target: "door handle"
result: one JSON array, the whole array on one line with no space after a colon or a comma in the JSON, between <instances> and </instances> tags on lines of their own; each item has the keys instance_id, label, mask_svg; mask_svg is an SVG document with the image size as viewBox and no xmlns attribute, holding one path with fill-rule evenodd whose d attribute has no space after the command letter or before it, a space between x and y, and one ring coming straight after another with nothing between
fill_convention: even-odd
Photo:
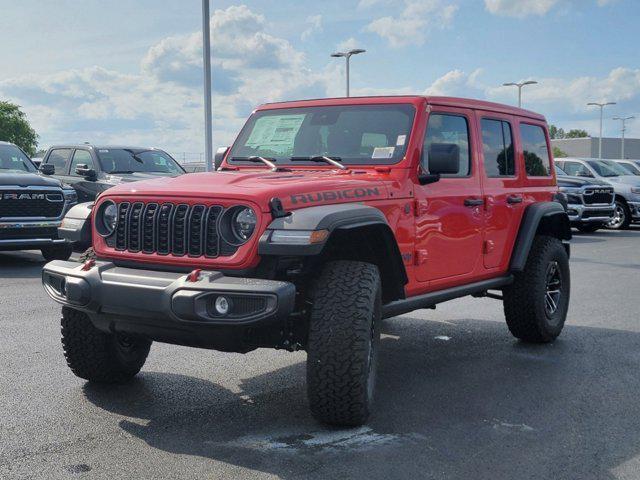
<instances>
[{"instance_id":1,"label":"door handle","mask_svg":"<svg viewBox=\"0 0 640 480\"><path fill-rule=\"evenodd\" d=\"M468 207L473 207L477 206L484 205L485 201L481 198L466 198L464 201L464 205Z\"/></svg>"},{"instance_id":2,"label":"door handle","mask_svg":"<svg viewBox=\"0 0 640 480\"><path fill-rule=\"evenodd\" d=\"M515 204L522 203L523 201L523 197L516 195L509 195L506 200L508 204Z\"/></svg>"}]
</instances>

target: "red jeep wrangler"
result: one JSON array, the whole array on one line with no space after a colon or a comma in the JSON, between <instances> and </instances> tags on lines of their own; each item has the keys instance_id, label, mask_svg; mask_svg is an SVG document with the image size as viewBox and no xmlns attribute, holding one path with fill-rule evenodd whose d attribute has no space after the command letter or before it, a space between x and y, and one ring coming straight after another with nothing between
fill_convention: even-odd
<instances>
[{"instance_id":1,"label":"red jeep wrangler","mask_svg":"<svg viewBox=\"0 0 640 480\"><path fill-rule=\"evenodd\" d=\"M260 347L307 351L308 396L312 413L321 422L340 425L362 425L371 412L382 319L468 295L503 299L507 325L514 336L526 342L550 342L561 333L568 309L570 289L569 256L570 224L558 197L545 119L536 113L488 102L449 98L408 96L314 100L265 105L253 113L232 147L217 155L217 173L200 173L119 185L100 195L93 210L94 257L82 263L52 261L44 267L43 284L50 297L62 304L62 341L67 362L76 376L95 382L120 382L135 375L145 362L152 341L244 353Z\"/></svg>"}]
</instances>

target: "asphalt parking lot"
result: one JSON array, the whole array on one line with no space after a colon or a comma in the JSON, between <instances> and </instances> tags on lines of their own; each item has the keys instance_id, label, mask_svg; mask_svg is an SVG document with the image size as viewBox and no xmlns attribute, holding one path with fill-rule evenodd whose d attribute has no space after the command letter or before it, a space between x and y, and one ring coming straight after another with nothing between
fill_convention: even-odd
<instances>
[{"instance_id":1,"label":"asphalt parking lot","mask_svg":"<svg viewBox=\"0 0 640 480\"><path fill-rule=\"evenodd\" d=\"M31 252L0 254L0 479L29 478L325 478L622 479L640 478L640 327L637 296L640 291L640 230L575 236L571 263L573 288L567 327L557 342L546 346L526 346L513 339L505 326L500 303L489 299L464 299L440 305L436 311L422 311L385 321L376 413L368 426L352 430L329 430L316 423L309 417L305 395L304 354L259 350L244 356L155 344L141 374L128 385L113 387L91 386L73 376L64 362L59 339L59 307L46 297L40 285L41 256Z\"/></svg>"}]
</instances>

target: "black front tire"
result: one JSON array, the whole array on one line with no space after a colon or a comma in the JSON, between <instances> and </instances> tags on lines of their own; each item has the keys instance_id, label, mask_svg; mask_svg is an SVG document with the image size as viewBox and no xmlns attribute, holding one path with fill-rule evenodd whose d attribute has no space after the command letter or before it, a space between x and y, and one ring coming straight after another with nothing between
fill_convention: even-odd
<instances>
[{"instance_id":1,"label":"black front tire","mask_svg":"<svg viewBox=\"0 0 640 480\"><path fill-rule=\"evenodd\" d=\"M380 337L381 317L381 282L378 268L372 264L354 261L333 261L326 264L313 287L310 298L312 303L308 339L307 380L308 396L312 414L319 421L327 424L341 426L358 426L366 422L370 415L372 406Z\"/></svg>"},{"instance_id":2,"label":"black front tire","mask_svg":"<svg viewBox=\"0 0 640 480\"><path fill-rule=\"evenodd\" d=\"M44 257L46 261L59 260L68 260L73 252L73 246L67 242L63 244L46 246L41 249L42 256Z\"/></svg>"},{"instance_id":3,"label":"black front tire","mask_svg":"<svg viewBox=\"0 0 640 480\"><path fill-rule=\"evenodd\" d=\"M61 324L62 341L65 357L69 367L75 375L86 380L99 383L123 383L135 376L145 363L152 342L146 339L129 337L118 334L109 334L95 328L86 314L63 306Z\"/></svg>"},{"instance_id":4,"label":"black front tire","mask_svg":"<svg viewBox=\"0 0 640 480\"><path fill-rule=\"evenodd\" d=\"M605 226L609 229L616 230L620 230L629 228L631 221L631 212L628 206L624 201L620 200L615 200L615 206L614 215L610 222Z\"/></svg>"},{"instance_id":5,"label":"black front tire","mask_svg":"<svg viewBox=\"0 0 640 480\"><path fill-rule=\"evenodd\" d=\"M538 343L552 342L562 331L568 310L570 294L570 272L568 255L561 241L554 237L540 235L535 237L524 270L515 274L514 282L503 290L504 296L504 310L508 328L515 337L525 342ZM550 275L554 270L557 274Z\"/></svg>"}]
</instances>

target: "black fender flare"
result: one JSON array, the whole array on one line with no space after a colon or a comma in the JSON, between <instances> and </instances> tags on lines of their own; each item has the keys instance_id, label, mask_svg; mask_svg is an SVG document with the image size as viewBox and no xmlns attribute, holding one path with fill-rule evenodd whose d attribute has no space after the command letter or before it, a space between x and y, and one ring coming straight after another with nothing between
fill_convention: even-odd
<instances>
[{"instance_id":1,"label":"black fender flare","mask_svg":"<svg viewBox=\"0 0 640 480\"><path fill-rule=\"evenodd\" d=\"M284 256L321 256L326 246L333 242L338 243L350 235L366 233L366 238L376 242L380 254L375 257L380 264L383 276L383 282L393 286L391 297L404 298L404 286L409 282L402 256L394 234L384 214L378 208L356 203L345 204L327 205L304 208L292 211L289 215L274 219L260 238L258 250L259 255ZM307 231L326 230L330 233L323 242L309 245L281 245L271 242L271 235L274 230L302 230Z\"/></svg>"},{"instance_id":2,"label":"black fender flare","mask_svg":"<svg viewBox=\"0 0 640 480\"><path fill-rule=\"evenodd\" d=\"M511 258L510 269L513 272L521 272L524 268L534 239L537 234L544 234L557 237L565 243L565 247L569 254L569 248L568 241L572 238L570 222L564 207L558 202L550 201L548 202L541 202L530 205L525 210L515 243Z\"/></svg>"},{"instance_id":3,"label":"black fender flare","mask_svg":"<svg viewBox=\"0 0 640 480\"><path fill-rule=\"evenodd\" d=\"M77 243L90 245L92 239L91 232L91 218L94 202L88 202L75 205L66 214L58 230L59 237L63 238L72 243Z\"/></svg>"}]
</instances>

